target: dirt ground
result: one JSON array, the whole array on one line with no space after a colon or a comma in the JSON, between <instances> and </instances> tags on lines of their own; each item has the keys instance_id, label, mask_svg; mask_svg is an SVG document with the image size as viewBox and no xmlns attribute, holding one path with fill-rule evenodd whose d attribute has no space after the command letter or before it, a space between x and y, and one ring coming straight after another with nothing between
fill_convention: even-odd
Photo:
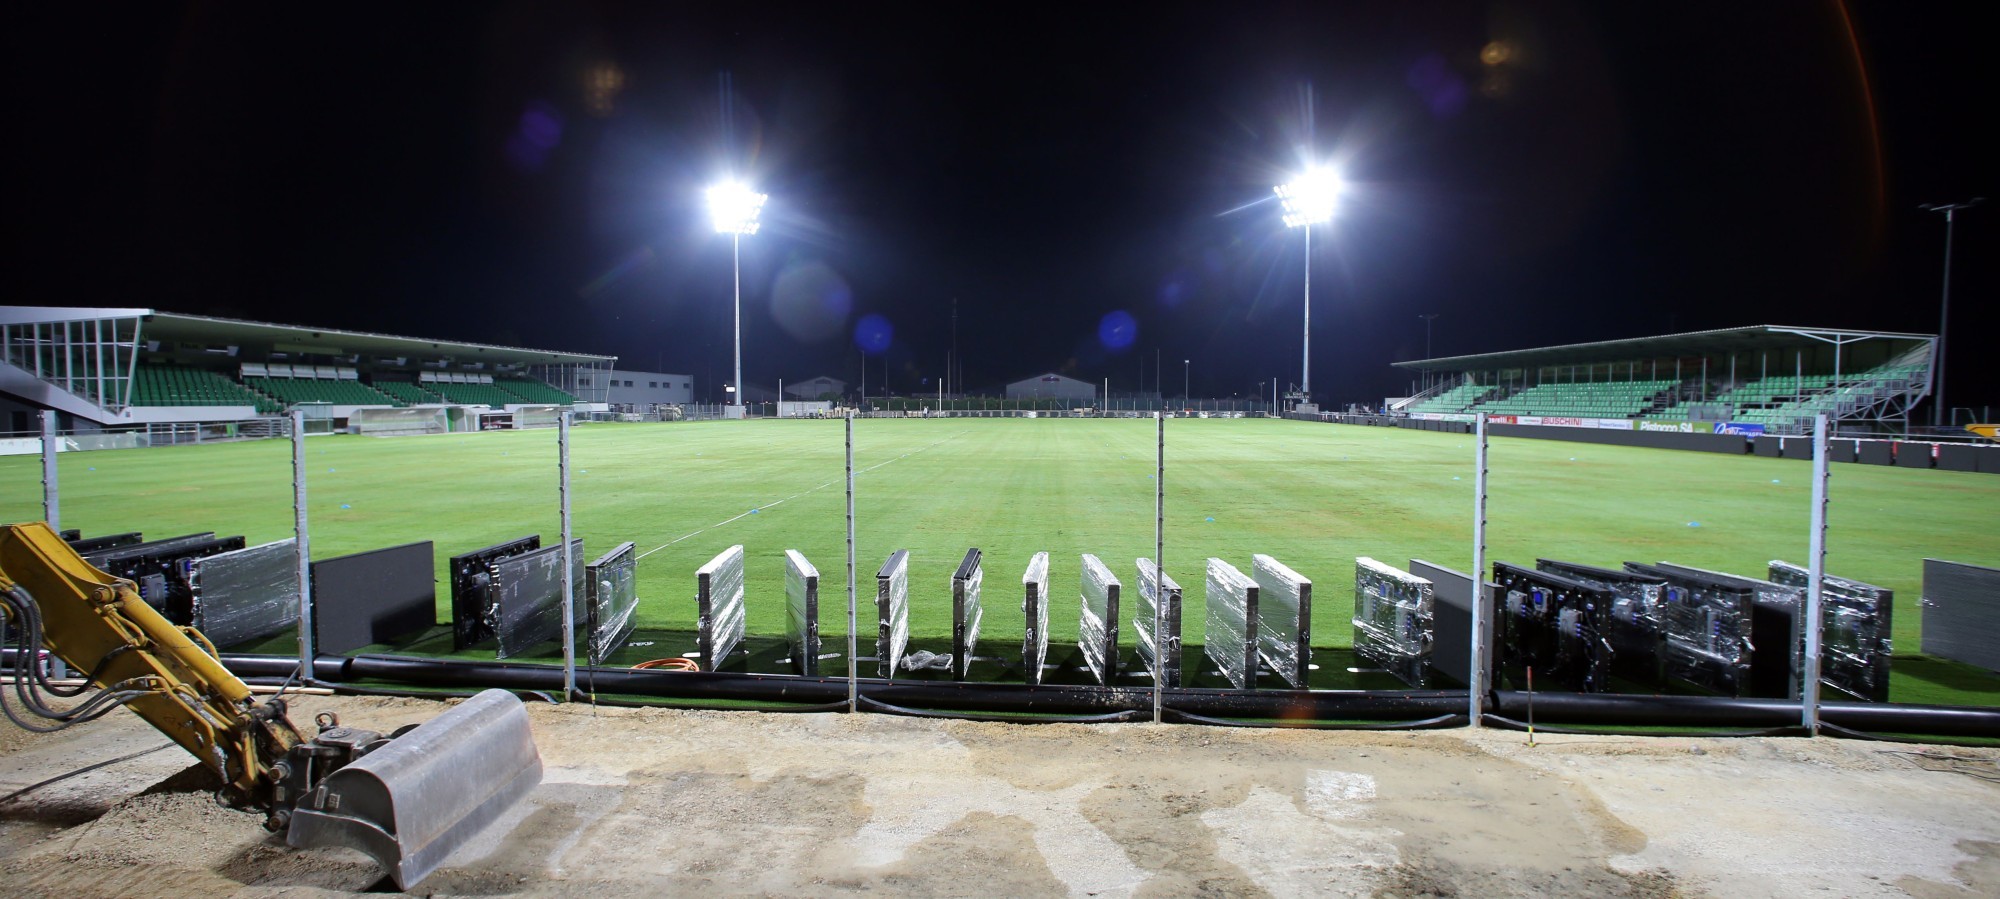
<instances>
[{"instance_id":1,"label":"dirt ground","mask_svg":"<svg viewBox=\"0 0 2000 899\"><path fill-rule=\"evenodd\" d=\"M417 887L418 894L576 896L686 894L1512 896L2000 896L2000 751L1819 740L1541 736L1533 748L1520 733L1469 730L1416 733L1322 732L1135 725L1007 725L885 717L665 711L538 705L530 710L546 773L543 785ZM389 888L366 857L343 850L292 851L248 814L217 808L181 750L169 747L51 785L0 805L0 882L14 895L318 896ZM38 736L0 725L0 793L166 742L136 717L122 713L58 735ZM437 714L439 703L400 699L298 697L294 720L332 709L347 723L384 731ZM1973 761L1922 759L1917 751Z\"/></svg>"}]
</instances>

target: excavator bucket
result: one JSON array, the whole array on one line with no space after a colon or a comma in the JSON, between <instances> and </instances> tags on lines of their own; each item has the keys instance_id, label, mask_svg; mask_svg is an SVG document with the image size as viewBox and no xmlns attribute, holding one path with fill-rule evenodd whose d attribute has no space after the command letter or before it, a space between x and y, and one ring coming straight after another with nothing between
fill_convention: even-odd
<instances>
[{"instance_id":1,"label":"excavator bucket","mask_svg":"<svg viewBox=\"0 0 2000 899\"><path fill-rule=\"evenodd\" d=\"M327 776L313 793L301 798L291 817L287 840L293 848L344 847L360 850L382 864L400 889L410 889L434 871L449 856L540 784L543 768L524 706L510 694L498 689L484 691Z\"/></svg>"}]
</instances>

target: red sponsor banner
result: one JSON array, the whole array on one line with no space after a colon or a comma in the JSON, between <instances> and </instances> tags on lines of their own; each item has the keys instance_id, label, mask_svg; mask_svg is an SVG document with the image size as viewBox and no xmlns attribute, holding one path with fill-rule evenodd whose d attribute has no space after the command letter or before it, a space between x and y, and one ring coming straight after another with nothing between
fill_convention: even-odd
<instances>
[{"instance_id":1,"label":"red sponsor banner","mask_svg":"<svg viewBox=\"0 0 2000 899\"><path fill-rule=\"evenodd\" d=\"M1544 416L1541 420L1541 424L1549 426L1559 426L1584 427L1584 420L1580 418Z\"/></svg>"},{"instance_id":2,"label":"red sponsor banner","mask_svg":"<svg viewBox=\"0 0 2000 899\"><path fill-rule=\"evenodd\" d=\"M1488 422L1491 424L1517 424L1517 417L1514 415L1507 415L1497 414L1488 416Z\"/></svg>"}]
</instances>

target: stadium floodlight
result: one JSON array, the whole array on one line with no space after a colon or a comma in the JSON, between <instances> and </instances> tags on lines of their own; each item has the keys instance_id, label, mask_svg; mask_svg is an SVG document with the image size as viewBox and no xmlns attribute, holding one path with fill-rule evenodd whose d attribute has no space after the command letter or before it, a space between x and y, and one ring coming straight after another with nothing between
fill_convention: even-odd
<instances>
[{"instance_id":1,"label":"stadium floodlight","mask_svg":"<svg viewBox=\"0 0 2000 899\"><path fill-rule=\"evenodd\" d=\"M1286 226L1304 228L1306 261L1305 284L1304 339L1301 392L1310 400L1310 225L1331 221L1342 187L1340 176L1328 168L1316 167L1287 183L1273 187L1283 209L1283 221Z\"/></svg>"},{"instance_id":2,"label":"stadium floodlight","mask_svg":"<svg viewBox=\"0 0 2000 899\"><path fill-rule=\"evenodd\" d=\"M734 279L735 359L735 384L742 384L741 347L741 310L740 237L746 234L755 234L759 228L758 216L768 197L732 180L710 187L706 193L715 231L731 235ZM731 405L741 408L742 403L740 393Z\"/></svg>"},{"instance_id":3,"label":"stadium floodlight","mask_svg":"<svg viewBox=\"0 0 2000 899\"><path fill-rule=\"evenodd\" d=\"M1942 426L1947 413L1945 395L1945 346L1948 327L1953 234L1956 212L1967 210L1984 202L1986 198L1976 197L1964 202L1937 204L1926 204L1919 207L1922 211L1941 212L1947 225L1944 258L1944 269L1939 333L1933 358L1935 388L1934 392L1932 422L1934 428Z\"/></svg>"},{"instance_id":4,"label":"stadium floodlight","mask_svg":"<svg viewBox=\"0 0 2000 899\"><path fill-rule=\"evenodd\" d=\"M716 232L740 235L757 233L759 226L758 216L767 199L767 195L756 192L739 182L729 181L710 187L707 192L708 205Z\"/></svg>"}]
</instances>

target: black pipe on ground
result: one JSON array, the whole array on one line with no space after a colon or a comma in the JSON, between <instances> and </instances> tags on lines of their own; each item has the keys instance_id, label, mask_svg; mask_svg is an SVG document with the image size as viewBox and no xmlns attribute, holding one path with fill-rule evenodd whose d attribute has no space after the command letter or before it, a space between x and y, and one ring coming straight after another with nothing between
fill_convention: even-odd
<instances>
[{"instance_id":1,"label":"black pipe on ground","mask_svg":"<svg viewBox=\"0 0 2000 899\"><path fill-rule=\"evenodd\" d=\"M1191 721L1192 717L1249 719L1378 721L1427 719L1463 713L1467 701L1463 691L1352 692L1249 691L1173 688L1164 691L1165 706ZM1800 705L1790 700L1701 696L1539 693L1532 698L1536 723L1767 730L1798 726ZM860 680L860 693L874 702L913 709L1065 715L1100 715L1151 709L1150 688ZM616 668L578 669L578 682L604 693L672 699L827 705L846 701L847 682L840 678L706 672L669 672ZM562 670L552 666L388 656L322 657L315 662L316 679L334 683L369 680L429 687L500 688L551 693L562 690ZM1823 701L1821 720L1843 730L1867 733L2000 738L2000 708ZM292 657L224 654L223 664L240 677L281 680L294 674L299 663ZM1527 720L1529 693L1498 690L1491 712L1509 719Z\"/></svg>"},{"instance_id":2,"label":"black pipe on ground","mask_svg":"<svg viewBox=\"0 0 2000 899\"><path fill-rule=\"evenodd\" d=\"M1533 695L1533 718L1537 723L1568 724L1666 726L1766 729L1800 725L1800 703L1791 700L1702 696L1663 696L1606 694L1538 693ZM1821 721L1855 731L2000 738L2000 708L1845 702L1821 702ZM1499 691L1494 712L1520 721L1528 718L1529 694L1517 691Z\"/></svg>"},{"instance_id":3,"label":"black pipe on ground","mask_svg":"<svg viewBox=\"0 0 2000 899\"><path fill-rule=\"evenodd\" d=\"M1167 706L1204 716L1301 720L1391 720L1452 714L1466 707L1464 691L1356 692L1249 691L1173 688L1164 691ZM1066 715L1092 715L1152 709L1151 688L930 682L896 682L862 678L859 693L876 703L914 709ZM579 668L577 681L602 693L668 698L821 704L846 700L846 679L755 674ZM314 662L318 681L374 680L447 687L496 687L519 690L560 691L562 670L548 666L382 656L362 656L346 659L327 657ZM280 666L242 660L270 677ZM235 671L236 656L223 659Z\"/></svg>"}]
</instances>

